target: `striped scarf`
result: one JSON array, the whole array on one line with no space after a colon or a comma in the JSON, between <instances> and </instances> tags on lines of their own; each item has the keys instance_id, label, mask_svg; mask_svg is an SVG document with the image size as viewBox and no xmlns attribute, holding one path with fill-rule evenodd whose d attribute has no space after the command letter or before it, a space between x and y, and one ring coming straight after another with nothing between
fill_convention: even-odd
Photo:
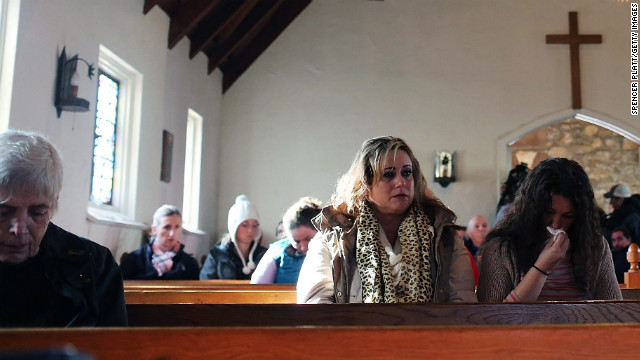
<instances>
[{"instance_id":1,"label":"striped scarf","mask_svg":"<svg viewBox=\"0 0 640 360\"><path fill-rule=\"evenodd\" d=\"M152 259L152 263L154 267L158 273L158 276L162 276L165 273L171 270L173 263L173 258L177 254L176 251L171 250L164 252L161 250L152 242L151 244L153 251Z\"/></svg>"}]
</instances>

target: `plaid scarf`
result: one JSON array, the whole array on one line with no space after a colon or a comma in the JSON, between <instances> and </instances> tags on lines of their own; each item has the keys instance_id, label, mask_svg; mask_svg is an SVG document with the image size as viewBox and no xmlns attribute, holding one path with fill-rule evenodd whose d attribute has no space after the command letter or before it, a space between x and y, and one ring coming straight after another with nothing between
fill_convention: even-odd
<instances>
[{"instance_id":1,"label":"plaid scarf","mask_svg":"<svg viewBox=\"0 0 640 360\"><path fill-rule=\"evenodd\" d=\"M358 221L356 252L356 263L362 282L362 298L364 303L420 303L433 301L433 283L431 274L430 251L431 244L434 237L434 230L423 210L420 206L412 206L400 225L397 241L402 245L402 262L400 276L400 281L395 287L388 255L381 244L379 236L379 222L366 201L361 208L361 212Z\"/></svg>"},{"instance_id":2,"label":"plaid scarf","mask_svg":"<svg viewBox=\"0 0 640 360\"><path fill-rule=\"evenodd\" d=\"M158 276L162 276L165 273L171 270L173 263L173 257L177 254L176 251L171 250L164 252L160 249L152 242L151 244L153 252L152 259L152 263L154 267L158 273Z\"/></svg>"}]
</instances>

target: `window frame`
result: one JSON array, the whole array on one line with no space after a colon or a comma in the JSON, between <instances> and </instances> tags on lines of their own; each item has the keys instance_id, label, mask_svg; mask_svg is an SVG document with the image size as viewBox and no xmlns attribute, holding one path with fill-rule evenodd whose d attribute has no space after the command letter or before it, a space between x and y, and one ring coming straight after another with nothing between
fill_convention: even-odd
<instances>
[{"instance_id":1,"label":"window frame","mask_svg":"<svg viewBox=\"0 0 640 360\"><path fill-rule=\"evenodd\" d=\"M16 54L20 6L21 0L0 0L0 132L9 128L11 103Z\"/></svg>"},{"instance_id":2,"label":"window frame","mask_svg":"<svg viewBox=\"0 0 640 360\"><path fill-rule=\"evenodd\" d=\"M191 108L188 111L186 129L185 158L182 217L183 225L188 229L196 230L199 226L200 185L201 175L202 147L203 117Z\"/></svg>"},{"instance_id":3,"label":"window frame","mask_svg":"<svg viewBox=\"0 0 640 360\"><path fill-rule=\"evenodd\" d=\"M129 219L135 219L139 156L142 86L143 77L141 73L103 45L99 47L98 69L118 79L120 83L118 101L116 133L116 143L112 205L98 204L88 201L88 211L94 216L99 213L108 213L110 217Z\"/></svg>"}]
</instances>

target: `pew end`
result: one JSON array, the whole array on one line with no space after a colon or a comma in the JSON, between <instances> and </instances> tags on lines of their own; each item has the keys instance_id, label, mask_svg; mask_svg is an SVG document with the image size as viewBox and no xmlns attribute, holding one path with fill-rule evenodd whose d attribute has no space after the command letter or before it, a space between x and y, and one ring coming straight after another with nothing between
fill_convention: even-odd
<instances>
[{"instance_id":1,"label":"pew end","mask_svg":"<svg viewBox=\"0 0 640 360\"><path fill-rule=\"evenodd\" d=\"M640 261L640 249L637 244L633 243L629 245L627 253L627 259L630 265L630 269L624 273L624 283L626 286L626 288L632 289L636 289L640 288L640 270L638 264Z\"/></svg>"}]
</instances>

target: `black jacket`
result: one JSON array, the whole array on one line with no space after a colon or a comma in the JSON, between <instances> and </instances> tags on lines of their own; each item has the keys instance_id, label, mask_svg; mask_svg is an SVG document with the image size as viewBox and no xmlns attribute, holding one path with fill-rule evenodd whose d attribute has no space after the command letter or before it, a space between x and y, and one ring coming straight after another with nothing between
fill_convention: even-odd
<instances>
[{"instance_id":1,"label":"black jacket","mask_svg":"<svg viewBox=\"0 0 640 360\"><path fill-rule=\"evenodd\" d=\"M122 273L125 280L199 280L199 266L197 261L190 255L183 251L185 245L181 244L177 253L173 258L173 264L172 269L159 276L152 262L153 249L150 243L126 256L121 265Z\"/></svg>"},{"instance_id":2,"label":"black jacket","mask_svg":"<svg viewBox=\"0 0 640 360\"><path fill-rule=\"evenodd\" d=\"M0 326L40 327L99 326L127 326L127 317L121 272L110 251L106 248L87 239L79 237L50 223L46 231L37 255L18 265L0 264Z\"/></svg>"},{"instance_id":3,"label":"black jacket","mask_svg":"<svg viewBox=\"0 0 640 360\"><path fill-rule=\"evenodd\" d=\"M629 231L633 242L640 243L640 211L633 206L629 199L626 198L621 208L611 213L605 221L603 229L604 235L611 245L611 236L613 231L616 227L625 226Z\"/></svg>"},{"instance_id":4,"label":"black jacket","mask_svg":"<svg viewBox=\"0 0 640 360\"><path fill-rule=\"evenodd\" d=\"M231 241L218 244L211 249L200 273L200 280L217 279L225 279L250 280L252 274L255 269L248 274L242 272L243 265L240 258L235 251L235 247ZM258 245L253 254L253 260L256 267L267 250L264 246Z\"/></svg>"}]
</instances>

